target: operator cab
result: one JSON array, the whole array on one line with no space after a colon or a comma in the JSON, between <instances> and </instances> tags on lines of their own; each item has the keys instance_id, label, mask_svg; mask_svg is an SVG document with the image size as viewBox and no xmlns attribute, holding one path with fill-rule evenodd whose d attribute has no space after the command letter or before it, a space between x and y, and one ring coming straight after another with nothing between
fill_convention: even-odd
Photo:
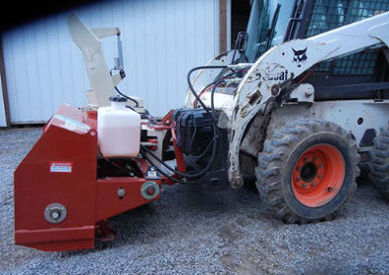
<instances>
[{"instance_id":1,"label":"operator cab","mask_svg":"<svg viewBox=\"0 0 389 275\"><path fill-rule=\"evenodd\" d=\"M251 10L246 32L246 42L244 52L244 57L246 62L253 63L265 52L272 47L277 45L283 42L288 25L288 23L292 13L294 5L293 1L281 0L253 0Z\"/></svg>"},{"instance_id":2,"label":"operator cab","mask_svg":"<svg viewBox=\"0 0 389 275\"><path fill-rule=\"evenodd\" d=\"M293 39L303 39L382 13L389 10L389 2L385 0L358 0L354 1L348 0L298 0L294 1L278 0L252 0L251 9L246 31L238 35L236 43L240 49L240 59L236 62L246 62L253 63L263 54L272 47ZM380 100L389 98L388 60L389 56L388 49L379 47L319 64L311 70L306 82L315 84L315 100L366 99ZM304 53L295 52L297 56Z\"/></svg>"}]
</instances>

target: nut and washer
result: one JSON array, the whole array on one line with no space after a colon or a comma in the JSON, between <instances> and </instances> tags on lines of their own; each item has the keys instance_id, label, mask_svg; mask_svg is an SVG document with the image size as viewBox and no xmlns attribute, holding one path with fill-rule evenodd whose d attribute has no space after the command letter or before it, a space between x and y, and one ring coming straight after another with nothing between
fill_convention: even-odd
<instances>
[{"instance_id":1,"label":"nut and washer","mask_svg":"<svg viewBox=\"0 0 389 275\"><path fill-rule=\"evenodd\" d=\"M142 196L146 199L150 200L156 198L160 193L160 187L156 182L152 181L146 181L142 186L140 190ZM149 192L152 190L154 192Z\"/></svg>"},{"instance_id":2,"label":"nut and washer","mask_svg":"<svg viewBox=\"0 0 389 275\"><path fill-rule=\"evenodd\" d=\"M52 203L45 208L44 212L44 216L47 221L51 223L59 223L63 221L66 218L67 214L67 210L65 206L59 203Z\"/></svg>"}]
</instances>

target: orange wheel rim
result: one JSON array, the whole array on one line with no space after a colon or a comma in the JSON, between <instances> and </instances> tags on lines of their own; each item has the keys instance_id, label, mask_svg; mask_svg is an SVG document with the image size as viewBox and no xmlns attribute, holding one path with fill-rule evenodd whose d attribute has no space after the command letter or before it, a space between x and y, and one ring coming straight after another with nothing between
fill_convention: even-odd
<instances>
[{"instance_id":1,"label":"orange wheel rim","mask_svg":"<svg viewBox=\"0 0 389 275\"><path fill-rule=\"evenodd\" d=\"M311 147L302 154L294 166L292 174L292 189L295 196L300 203L309 207L318 207L324 205L333 199L337 195L343 184L345 176L345 162L341 153L334 146L327 144L319 144Z\"/></svg>"}]
</instances>

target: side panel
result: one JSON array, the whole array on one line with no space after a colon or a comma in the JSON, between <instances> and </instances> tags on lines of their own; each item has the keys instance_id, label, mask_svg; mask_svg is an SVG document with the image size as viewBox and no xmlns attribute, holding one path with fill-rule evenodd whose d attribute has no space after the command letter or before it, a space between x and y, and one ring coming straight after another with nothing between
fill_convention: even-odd
<instances>
[{"instance_id":1,"label":"side panel","mask_svg":"<svg viewBox=\"0 0 389 275\"><path fill-rule=\"evenodd\" d=\"M15 243L29 246L45 250L57 250L91 248L94 246L95 220L95 207L97 135L94 129L81 122L83 115L81 111L67 106L62 106L44 129L44 133L15 171L15 181L14 185L15 197ZM62 204L66 209L66 217L61 223L50 223L45 217L45 210L50 204Z\"/></svg>"},{"instance_id":2,"label":"side panel","mask_svg":"<svg viewBox=\"0 0 389 275\"><path fill-rule=\"evenodd\" d=\"M271 125L279 125L283 124L287 121L303 119L320 119L336 123L346 130L353 134L358 145L367 129L374 129L377 133L381 127L386 127L389 119L389 101L377 102L370 100L351 100L343 101L339 101L335 101L317 102L310 106L306 104L286 105L276 110L272 114L272 121Z\"/></svg>"}]
</instances>

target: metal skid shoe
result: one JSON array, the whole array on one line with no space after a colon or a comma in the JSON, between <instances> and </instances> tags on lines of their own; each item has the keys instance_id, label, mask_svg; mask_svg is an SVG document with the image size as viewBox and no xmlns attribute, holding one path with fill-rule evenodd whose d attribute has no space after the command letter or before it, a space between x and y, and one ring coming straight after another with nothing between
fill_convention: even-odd
<instances>
[{"instance_id":1,"label":"metal skid shoe","mask_svg":"<svg viewBox=\"0 0 389 275\"><path fill-rule=\"evenodd\" d=\"M161 179L146 180L144 176L148 165L143 159L131 159L138 170L135 174L116 176L99 176L98 159L98 151L96 125L97 112L84 112L68 105L62 105L45 126L41 137L16 169L14 177L15 203L15 243L34 248L47 251L56 251L94 248L95 239L109 240L115 237L115 233L108 226L107 219L122 212L144 205L159 198L160 194Z\"/></svg>"}]
</instances>

